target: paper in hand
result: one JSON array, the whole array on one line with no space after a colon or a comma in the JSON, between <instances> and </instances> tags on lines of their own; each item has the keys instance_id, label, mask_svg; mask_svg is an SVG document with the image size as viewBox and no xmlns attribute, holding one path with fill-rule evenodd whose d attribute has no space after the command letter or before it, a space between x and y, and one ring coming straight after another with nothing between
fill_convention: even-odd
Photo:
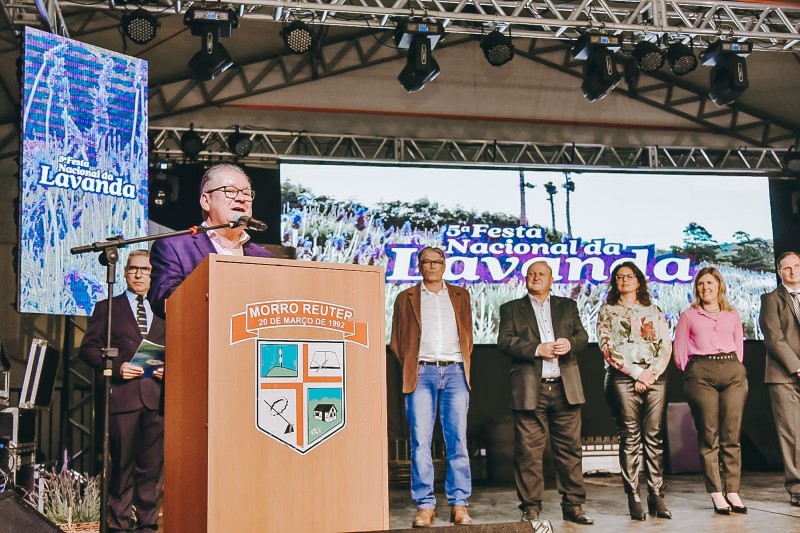
<instances>
[{"instance_id":1,"label":"paper in hand","mask_svg":"<svg viewBox=\"0 0 800 533\"><path fill-rule=\"evenodd\" d=\"M134 365L138 366L144 370L142 377L151 377L156 370L164 366L164 359L165 347L145 339L141 343L130 363Z\"/></svg>"}]
</instances>

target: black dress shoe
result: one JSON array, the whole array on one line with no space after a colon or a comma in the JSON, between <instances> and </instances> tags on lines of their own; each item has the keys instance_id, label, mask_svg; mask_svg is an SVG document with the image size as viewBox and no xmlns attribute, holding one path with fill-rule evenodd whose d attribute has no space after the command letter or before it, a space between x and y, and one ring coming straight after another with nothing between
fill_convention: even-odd
<instances>
[{"instance_id":1,"label":"black dress shoe","mask_svg":"<svg viewBox=\"0 0 800 533\"><path fill-rule=\"evenodd\" d=\"M562 516L564 520L583 525L590 525L594 524L594 519L587 515L580 505L570 507L564 507L562 510Z\"/></svg>"},{"instance_id":2,"label":"black dress shoe","mask_svg":"<svg viewBox=\"0 0 800 533\"><path fill-rule=\"evenodd\" d=\"M726 496L726 500L727 502L730 506L732 512L735 513L742 514L746 514L749 512L748 511L747 507L743 505L739 506L733 504Z\"/></svg>"},{"instance_id":3,"label":"black dress shoe","mask_svg":"<svg viewBox=\"0 0 800 533\"><path fill-rule=\"evenodd\" d=\"M717 514L726 515L730 515L732 511L732 510L731 506L717 507L716 503L712 498L712 504L714 508L714 512Z\"/></svg>"},{"instance_id":4,"label":"black dress shoe","mask_svg":"<svg viewBox=\"0 0 800 533\"><path fill-rule=\"evenodd\" d=\"M790 503L791 505L796 507L800 507L800 494L791 494L790 499Z\"/></svg>"},{"instance_id":5,"label":"black dress shoe","mask_svg":"<svg viewBox=\"0 0 800 533\"><path fill-rule=\"evenodd\" d=\"M523 510L521 521L525 522L526 521L531 521L538 520L539 516L539 510L535 507L528 507Z\"/></svg>"}]
</instances>

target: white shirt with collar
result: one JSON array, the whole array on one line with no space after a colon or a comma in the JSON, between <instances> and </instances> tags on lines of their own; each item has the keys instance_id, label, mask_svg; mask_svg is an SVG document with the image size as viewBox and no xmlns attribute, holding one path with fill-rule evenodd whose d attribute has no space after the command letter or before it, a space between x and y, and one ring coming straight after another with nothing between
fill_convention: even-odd
<instances>
[{"instance_id":1,"label":"white shirt with collar","mask_svg":"<svg viewBox=\"0 0 800 533\"><path fill-rule=\"evenodd\" d=\"M543 304L540 304L534 296L528 293L536 318L541 342L555 342L554 330L551 313L551 299L549 293ZM557 358L552 359L542 359L542 379L551 379L560 377L561 373ZM537 346L537 356L539 355Z\"/></svg>"},{"instance_id":2,"label":"white shirt with collar","mask_svg":"<svg viewBox=\"0 0 800 533\"><path fill-rule=\"evenodd\" d=\"M137 294L129 290L125 290L125 294L128 298L134 317L137 318L138 304L137 298ZM147 322L147 329L149 333L152 322L153 317L153 313L151 309L150 304L145 294L145 296L143 300L143 304L145 311Z\"/></svg>"},{"instance_id":3,"label":"white shirt with collar","mask_svg":"<svg viewBox=\"0 0 800 533\"><path fill-rule=\"evenodd\" d=\"M463 362L455 312L446 285L438 292L434 293L421 282L421 306L420 310L422 323L419 356L419 361Z\"/></svg>"},{"instance_id":4,"label":"white shirt with collar","mask_svg":"<svg viewBox=\"0 0 800 533\"><path fill-rule=\"evenodd\" d=\"M228 241L222 237L219 233L214 230L207 230L207 234L218 255L239 256L244 256L243 246L250 238L248 234L243 231L238 240L234 243L232 247L227 247L226 244ZM208 227L208 224L204 221L200 226Z\"/></svg>"}]
</instances>

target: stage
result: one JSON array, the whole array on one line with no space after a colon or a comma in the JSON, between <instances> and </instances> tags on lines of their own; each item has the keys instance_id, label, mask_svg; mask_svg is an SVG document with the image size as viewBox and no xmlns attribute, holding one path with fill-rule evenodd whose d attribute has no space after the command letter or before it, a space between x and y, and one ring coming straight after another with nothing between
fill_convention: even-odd
<instances>
[{"instance_id":1,"label":"stage","mask_svg":"<svg viewBox=\"0 0 800 533\"><path fill-rule=\"evenodd\" d=\"M789 506L789 497L783 486L783 473L743 472L741 495L749 510L749 514L724 516L714 514L709 496L705 492L701 475L671 475L666 478L667 488L666 501L673 514L673 520L647 518L645 522L632 521L629 517L619 475L586 477L588 500L584 508L597 522L592 526L583 526L563 521L559 505L560 497L552 487L546 490L541 520L550 520L555 532L616 533L622 531L635 531L699 533L717 532L760 533L800 531L800 508ZM521 514L518 509L515 488L507 486L475 486L470 503L470 513L476 525L519 521ZM415 514L415 506L409 496L409 490L404 487L392 487L390 494L390 528L395 529L409 529ZM435 526L449 526L449 508L444 500L443 489L437 488L437 515ZM642 487L643 499L646 489Z\"/></svg>"}]
</instances>

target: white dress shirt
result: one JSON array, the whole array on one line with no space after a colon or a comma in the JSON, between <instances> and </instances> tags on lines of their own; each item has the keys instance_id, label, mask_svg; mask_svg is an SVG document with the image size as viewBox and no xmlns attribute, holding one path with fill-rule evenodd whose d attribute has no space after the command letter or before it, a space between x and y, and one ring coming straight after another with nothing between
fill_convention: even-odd
<instances>
[{"instance_id":1,"label":"white dress shirt","mask_svg":"<svg viewBox=\"0 0 800 533\"><path fill-rule=\"evenodd\" d=\"M550 294L546 299L542 305L529 293L528 295L532 305L537 322L541 342L555 342L554 330L552 321L550 300ZM543 359L542 373L541 377L550 379L560 377L561 373L557 358L553 359ZM538 346L536 355L538 356Z\"/></svg>"},{"instance_id":2,"label":"white dress shirt","mask_svg":"<svg viewBox=\"0 0 800 533\"><path fill-rule=\"evenodd\" d=\"M463 362L455 312L445 284L439 292L435 293L427 289L424 283L421 283L421 320L422 324L420 344L419 361L439 361Z\"/></svg>"},{"instance_id":3,"label":"white dress shirt","mask_svg":"<svg viewBox=\"0 0 800 533\"><path fill-rule=\"evenodd\" d=\"M230 247L226 246L229 242L214 230L209 230L207 233L212 244L219 255L238 256L244 256L243 246L250 238L246 232L242 232L241 237ZM209 225L204 221L201 225L206 227Z\"/></svg>"}]
</instances>

